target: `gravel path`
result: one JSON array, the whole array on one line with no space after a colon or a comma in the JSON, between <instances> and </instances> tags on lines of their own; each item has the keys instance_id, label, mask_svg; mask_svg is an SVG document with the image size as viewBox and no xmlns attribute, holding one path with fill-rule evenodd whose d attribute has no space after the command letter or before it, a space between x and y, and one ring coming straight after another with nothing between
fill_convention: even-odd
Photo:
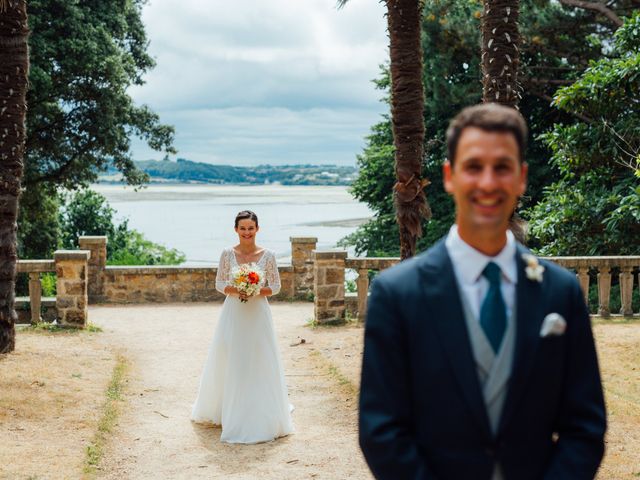
<instances>
[{"instance_id":1,"label":"gravel path","mask_svg":"<svg viewBox=\"0 0 640 480\"><path fill-rule=\"evenodd\" d=\"M291 401L295 408L293 415L296 434L269 443L254 445L230 445L219 442L220 429L192 424L189 419L190 408L196 394L199 378L220 310L221 304L162 305L91 308L91 321L104 329L101 340L122 350L131 363L125 404L98 475L99 479L196 479L200 478L251 479L372 479L357 445L357 412L353 389L345 388L327 366L323 350L339 351L340 347L327 346L321 335L304 326L314 313L311 303L274 303L272 308ZM306 342L295 346L301 338Z\"/></svg>"}]
</instances>

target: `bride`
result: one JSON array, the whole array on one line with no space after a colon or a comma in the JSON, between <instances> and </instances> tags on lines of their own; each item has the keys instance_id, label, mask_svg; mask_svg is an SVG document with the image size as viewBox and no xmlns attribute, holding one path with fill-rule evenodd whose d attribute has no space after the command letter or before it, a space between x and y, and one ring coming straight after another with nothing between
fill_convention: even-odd
<instances>
[{"instance_id":1,"label":"bride","mask_svg":"<svg viewBox=\"0 0 640 480\"><path fill-rule=\"evenodd\" d=\"M255 244L255 237L259 229L257 215L250 211L242 211L235 217L235 230L239 238L239 244L222 252L217 272L216 289L226 296L201 378L198 395L192 409L191 420L200 423L211 423L222 426L221 441L231 443L256 443L270 441L293 432L288 396L267 297L279 293L280 281L274 253ZM248 297L231 284L233 269L241 265L254 263L265 273L266 283L262 285L257 295Z\"/></svg>"}]
</instances>

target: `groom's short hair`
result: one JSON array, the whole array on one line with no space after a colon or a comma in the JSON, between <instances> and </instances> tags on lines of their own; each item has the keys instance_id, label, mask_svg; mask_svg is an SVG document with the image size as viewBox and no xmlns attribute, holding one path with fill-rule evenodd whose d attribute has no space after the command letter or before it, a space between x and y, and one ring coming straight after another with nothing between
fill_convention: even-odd
<instances>
[{"instance_id":1,"label":"groom's short hair","mask_svg":"<svg viewBox=\"0 0 640 480\"><path fill-rule=\"evenodd\" d=\"M453 164L459 139L464 129L470 127L474 127L491 132L505 132L513 134L519 146L519 156L520 162L524 162L524 154L526 147L528 132L526 122L520 112L513 108L494 103L486 103L465 108L452 119L446 133L448 161Z\"/></svg>"}]
</instances>

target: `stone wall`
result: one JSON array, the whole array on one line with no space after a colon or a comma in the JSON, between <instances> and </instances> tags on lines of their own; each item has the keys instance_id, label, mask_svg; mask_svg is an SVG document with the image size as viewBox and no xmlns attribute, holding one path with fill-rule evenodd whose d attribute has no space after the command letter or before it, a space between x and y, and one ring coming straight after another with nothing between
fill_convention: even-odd
<instances>
[{"instance_id":1,"label":"stone wall","mask_svg":"<svg viewBox=\"0 0 640 480\"><path fill-rule=\"evenodd\" d=\"M101 296L102 303L118 304L139 303L204 302L224 300L224 296L215 289L215 281L217 268L213 267L148 266L144 267L129 267L107 266L104 271L103 292ZM294 296L293 279L293 268L289 266L279 266L279 272L281 279L281 291L270 300L289 300Z\"/></svg>"},{"instance_id":2,"label":"stone wall","mask_svg":"<svg viewBox=\"0 0 640 480\"><path fill-rule=\"evenodd\" d=\"M215 290L216 267L152 266L107 266L107 236L86 236L79 239L80 246L92 253L89 261L88 288L89 302L94 303L122 304L135 303L205 302L223 300L224 296ZM313 268L311 253L318 239L311 237L291 237L292 253L292 265L278 265L282 285L280 293L270 298L274 300L291 300L295 298L308 298L313 289Z\"/></svg>"}]
</instances>

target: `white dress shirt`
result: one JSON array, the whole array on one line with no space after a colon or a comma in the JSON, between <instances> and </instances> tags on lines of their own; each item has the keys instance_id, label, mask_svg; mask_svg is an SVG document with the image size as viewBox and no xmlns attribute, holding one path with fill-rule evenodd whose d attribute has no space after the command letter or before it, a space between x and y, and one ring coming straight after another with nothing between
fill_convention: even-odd
<instances>
[{"instance_id":1,"label":"white dress shirt","mask_svg":"<svg viewBox=\"0 0 640 480\"><path fill-rule=\"evenodd\" d=\"M507 318L511 318L515 303L515 288L517 281L516 248L515 239L511 231L507 231L507 241L505 247L494 257L487 256L466 243L459 235L457 225L453 224L445 241L446 248L452 261L456 278L461 289L461 294L464 294L475 317L479 321L481 306L489 287L489 281L481 274L489 262L493 262L499 266L502 274L501 279L501 292L507 308Z\"/></svg>"}]
</instances>

